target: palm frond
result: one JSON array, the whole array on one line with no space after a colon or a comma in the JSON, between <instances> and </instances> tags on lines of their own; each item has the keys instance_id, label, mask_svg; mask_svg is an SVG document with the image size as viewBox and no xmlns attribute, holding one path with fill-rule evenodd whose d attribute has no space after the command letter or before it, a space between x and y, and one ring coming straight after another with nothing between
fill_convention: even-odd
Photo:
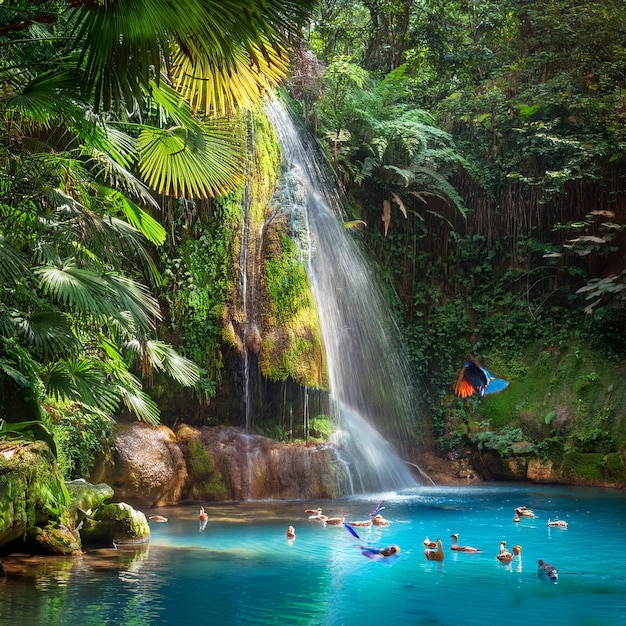
<instances>
[{"instance_id":1,"label":"palm frond","mask_svg":"<svg viewBox=\"0 0 626 626\"><path fill-rule=\"evenodd\" d=\"M81 114L74 98L70 97L68 92L73 88L75 81L70 72L66 70L54 70L37 75L24 84L21 90L14 93L6 100L5 105L8 111L16 111L25 117L41 124L46 128L50 128L53 120L68 117L78 119Z\"/></svg>"},{"instance_id":2,"label":"palm frond","mask_svg":"<svg viewBox=\"0 0 626 626\"><path fill-rule=\"evenodd\" d=\"M132 387L120 387L122 392L122 398L128 410L135 414L141 421L155 425L159 423L160 417L158 407L149 395L139 389Z\"/></svg>"},{"instance_id":3,"label":"palm frond","mask_svg":"<svg viewBox=\"0 0 626 626\"><path fill-rule=\"evenodd\" d=\"M34 274L39 278L41 291L59 304L82 314L95 315L113 315L116 309L111 300L112 293L107 282L103 279L102 275L89 270L78 268L73 260L69 260L62 266L45 265L34 268Z\"/></svg>"},{"instance_id":4,"label":"palm frond","mask_svg":"<svg viewBox=\"0 0 626 626\"><path fill-rule=\"evenodd\" d=\"M37 354L46 359L73 352L81 345L73 333L70 323L66 315L59 311L46 311L36 310L26 314L15 314L13 320L17 331L22 340Z\"/></svg>"},{"instance_id":5,"label":"palm frond","mask_svg":"<svg viewBox=\"0 0 626 626\"><path fill-rule=\"evenodd\" d=\"M152 424L157 424L160 418L158 408L155 402L142 389L141 383L128 369L125 363L121 360L111 360L107 363L109 375L116 385L119 392L126 407L130 412L134 413L139 420Z\"/></svg>"},{"instance_id":6,"label":"palm frond","mask_svg":"<svg viewBox=\"0 0 626 626\"><path fill-rule=\"evenodd\" d=\"M92 185L97 189L99 194L108 201L117 212L121 212L126 218L128 223L154 244L160 245L165 241L166 233L162 225L124 195L118 191L106 187L98 184Z\"/></svg>"},{"instance_id":7,"label":"palm frond","mask_svg":"<svg viewBox=\"0 0 626 626\"><path fill-rule=\"evenodd\" d=\"M127 349L138 357L143 361L147 362L149 369L157 369L165 373L184 386L192 386L198 382L199 378L199 370L197 365L192 361L184 357L177 352L174 347L159 340L148 340L141 342L135 339L127 343Z\"/></svg>"},{"instance_id":8,"label":"palm frond","mask_svg":"<svg viewBox=\"0 0 626 626\"><path fill-rule=\"evenodd\" d=\"M29 274L29 270L26 257L18 250L8 242L4 236L0 233L0 284L7 286L16 284Z\"/></svg>"},{"instance_id":9,"label":"palm frond","mask_svg":"<svg viewBox=\"0 0 626 626\"><path fill-rule=\"evenodd\" d=\"M231 66L224 64L215 54L209 59L207 54L201 59L190 58L182 49L175 54L172 65L173 84L189 103L194 111L202 110L205 114L227 116L240 107L250 108L257 104L270 87L278 84L285 76L288 70L286 59L280 52L269 50L266 57L259 53L252 55L242 47L238 50L234 50Z\"/></svg>"},{"instance_id":10,"label":"palm frond","mask_svg":"<svg viewBox=\"0 0 626 626\"><path fill-rule=\"evenodd\" d=\"M105 412L110 415L114 413L120 402L120 394L116 387L108 379L100 364L93 359L85 358L78 358L55 361L48 364L42 368L41 375L47 393L53 398L60 401L75 401Z\"/></svg>"},{"instance_id":11,"label":"palm frond","mask_svg":"<svg viewBox=\"0 0 626 626\"><path fill-rule=\"evenodd\" d=\"M205 124L201 133L194 133L180 126L167 129L144 127L138 139L140 154L139 168L148 185L158 192L176 197L197 198L205 198L225 194L243 182L243 168L244 152L241 138L236 136L231 125L222 119Z\"/></svg>"},{"instance_id":12,"label":"palm frond","mask_svg":"<svg viewBox=\"0 0 626 626\"><path fill-rule=\"evenodd\" d=\"M209 63L219 51L220 63L226 72L232 74L237 67L236 52L243 46L248 52L252 63L259 64L261 58L271 64L271 51L278 51L289 33L295 33L314 5L312 0L297 2L288 0L251 3L247 0L186 0L184 4L174 3L167 0L145 0L133 3L107 1L74 3L75 46L82 50L81 59L86 78L85 89L95 94L96 101L108 109L113 102L140 100L144 97L144 89L170 57L170 45L174 42L195 64L209 56Z\"/></svg>"},{"instance_id":13,"label":"palm frond","mask_svg":"<svg viewBox=\"0 0 626 626\"><path fill-rule=\"evenodd\" d=\"M122 310L129 311L137 325L143 329L153 329L157 321L161 319L161 314L158 302L150 293L145 286L116 272L110 271L103 274L103 279L106 283L111 293Z\"/></svg>"}]
</instances>

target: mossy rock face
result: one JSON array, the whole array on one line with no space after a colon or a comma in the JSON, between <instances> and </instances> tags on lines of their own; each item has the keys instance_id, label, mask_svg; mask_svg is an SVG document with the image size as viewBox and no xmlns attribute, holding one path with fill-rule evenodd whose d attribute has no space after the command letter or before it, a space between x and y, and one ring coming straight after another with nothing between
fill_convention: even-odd
<instances>
[{"instance_id":1,"label":"mossy rock face","mask_svg":"<svg viewBox=\"0 0 626 626\"><path fill-rule=\"evenodd\" d=\"M69 555L77 555L81 553L82 544L78 531L56 526L52 524L48 524L44 527L34 527L28 534L28 543L34 544L43 552L52 554Z\"/></svg>"},{"instance_id":2,"label":"mossy rock face","mask_svg":"<svg viewBox=\"0 0 626 626\"><path fill-rule=\"evenodd\" d=\"M0 547L26 534L28 530L39 524L45 524L51 515L51 508L56 508L65 504L55 499L59 492L61 481L54 456L48 445L44 441L30 442L13 441L0 443Z\"/></svg>"},{"instance_id":3,"label":"mossy rock face","mask_svg":"<svg viewBox=\"0 0 626 626\"><path fill-rule=\"evenodd\" d=\"M605 454L597 453L589 453L571 452L564 455L563 462L560 468L563 477L570 481L578 484L601 485L617 487L626 487L626 472L623 455L616 453Z\"/></svg>"},{"instance_id":4,"label":"mossy rock face","mask_svg":"<svg viewBox=\"0 0 626 626\"><path fill-rule=\"evenodd\" d=\"M144 514L125 503L114 503L100 506L93 516L84 520L81 536L84 545L91 545L108 546L116 544L137 544L149 542L150 530L147 518Z\"/></svg>"},{"instance_id":5,"label":"mossy rock face","mask_svg":"<svg viewBox=\"0 0 626 626\"><path fill-rule=\"evenodd\" d=\"M114 491L112 487L104 483L94 485L83 479L72 480L65 483L71 498L72 505L79 509L86 511L95 509L107 501L112 499L114 495Z\"/></svg>"},{"instance_id":6,"label":"mossy rock face","mask_svg":"<svg viewBox=\"0 0 626 626\"><path fill-rule=\"evenodd\" d=\"M489 480L518 481L526 479L527 467L527 459L524 457L502 456L497 452L492 450L488 450L481 453L477 453L478 457L473 459L473 464L475 468L483 474L483 478Z\"/></svg>"}]
</instances>

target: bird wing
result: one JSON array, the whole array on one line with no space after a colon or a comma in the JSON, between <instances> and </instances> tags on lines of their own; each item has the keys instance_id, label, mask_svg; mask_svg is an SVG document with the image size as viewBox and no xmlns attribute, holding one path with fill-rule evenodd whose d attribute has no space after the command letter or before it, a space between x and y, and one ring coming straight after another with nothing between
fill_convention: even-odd
<instances>
[{"instance_id":1,"label":"bird wing","mask_svg":"<svg viewBox=\"0 0 626 626\"><path fill-rule=\"evenodd\" d=\"M481 396L492 393L496 393L503 390L509 386L509 382L503 379L498 378L482 367L474 359L468 359L459 372L453 385L453 389L456 395L461 398L471 397L475 393Z\"/></svg>"},{"instance_id":2,"label":"bird wing","mask_svg":"<svg viewBox=\"0 0 626 626\"><path fill-rule=\"evenodd\" d=\"M360 538L357 532L348 524L344 523L344 526L355 538L360 539Z\"/></svg>"},{"instance_id":3,"label":"bird wing","mask_svg":"<svg viewBox=\"0 0 626 626\"><path fill-rule=\"evenodd\" d=\"M503 379L498 378L494 376L485 370L487 374L488 378L487 386L483 393L487 394L496 393L501 391L505 389L509 386L509 382Z\"/></svg>"},{"instance_id":4,"label":"bird wing","mask_svg":"<svg viewBox=\"0 0 626 626\"><path fill-rule=\"evenodd\" d=\"M464 364L457 376L453 388L456 395L463 398L472 396L475 393L483 394L488 381L485 371L474 361L468 359Z\"/></svg>"}]
</instances>

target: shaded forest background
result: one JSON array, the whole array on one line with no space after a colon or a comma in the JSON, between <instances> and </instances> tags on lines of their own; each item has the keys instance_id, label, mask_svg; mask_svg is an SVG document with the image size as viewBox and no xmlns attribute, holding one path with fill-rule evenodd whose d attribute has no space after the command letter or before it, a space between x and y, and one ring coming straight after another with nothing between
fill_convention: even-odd
<instances>
[{"instance_id":1,"label":"shaded forest background","mask_svg":"<svg viewBox=\"0 0 626 626\"><path fill-rule=\"evenodd\" d=\"M626 38L624 5L617 2L388 2L322 2L319 21L296 56L290 91L299 101L308 127L324 143L353 215L368 225L358 232L397 301L408 347L430 401L435 440L450 455L462 455L469 441L510 456L530 448L557 461L569 452L622 453L624 442L624 394L620 391L625 343L624 225L626 214L624 162ZM512 382L510 391L481 403L462 403L450 398L450 382L460 361L470 352ZM623 465L617 461L616 476L623 480ZM448 133L445 137L434 132L431 125Z\"/></svg>"},{"instance_id":2,"label":"shaded forest background","mask_svg":"<svg viewBox=\"0 0 626 626\"><path fill-rule=\"evenodd\" d=\"M588 3L571 0L422 0L323 1L317 2L269 2L248 13L236 1L223 8L224 23L208 19L217 3L190 2L185 20L151 1L142 15L88 2L5 2L0 6L2 149L2 194L0 205L0 365L3 438L26 433L52 438L67 477L88 475L95 454L106 448L116 419L241 425L241 362L224 323L234 298L242 203L252 178L261 202L273 192L267 172L278 172L276 149L258 101L268 88L282 88L305 126L326 153L344 197L348 232L362 244L385 286L426 401L429 445L443 456L462 456L468 446L514 457L524 451L558 461L573 454L598 454L606 482L623 482L626 445L626 299L624 229L626 222L626 8L621 0ZM509 391L483 400L461 401L451 395L450 383L468 353L511 383ZM254 429L286 441L328 435L323 414L315 425L283 422L284 407L258 416ZM280 401L289 385L295 408L303 388L289 370L267 370L262 384ZM303 283L285 252L282 298ZM597 478L598 467L578 466L576 477ZM250 152L263 167L249 170Z\"/></svg>"}]
</instances>

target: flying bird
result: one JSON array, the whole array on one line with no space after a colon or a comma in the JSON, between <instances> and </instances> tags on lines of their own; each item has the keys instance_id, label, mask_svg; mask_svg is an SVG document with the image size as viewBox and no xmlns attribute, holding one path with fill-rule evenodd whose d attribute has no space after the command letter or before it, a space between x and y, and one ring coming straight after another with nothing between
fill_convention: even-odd
<instances>
[{"instance_id":1,"label":"flying bird","mask_svg":"<svg viewBox=\"0 0 626 626\"><path fill-rule=\"evenodd\" d=\"M470 356L465 362L458 374L453 386L454 393L461 398L471 397L474 393L482 397L487 394L494 393L504 390L509 385L508 381L496 377L487 370L481 367L477 361Z\"/></svg>"}]
</instances>

